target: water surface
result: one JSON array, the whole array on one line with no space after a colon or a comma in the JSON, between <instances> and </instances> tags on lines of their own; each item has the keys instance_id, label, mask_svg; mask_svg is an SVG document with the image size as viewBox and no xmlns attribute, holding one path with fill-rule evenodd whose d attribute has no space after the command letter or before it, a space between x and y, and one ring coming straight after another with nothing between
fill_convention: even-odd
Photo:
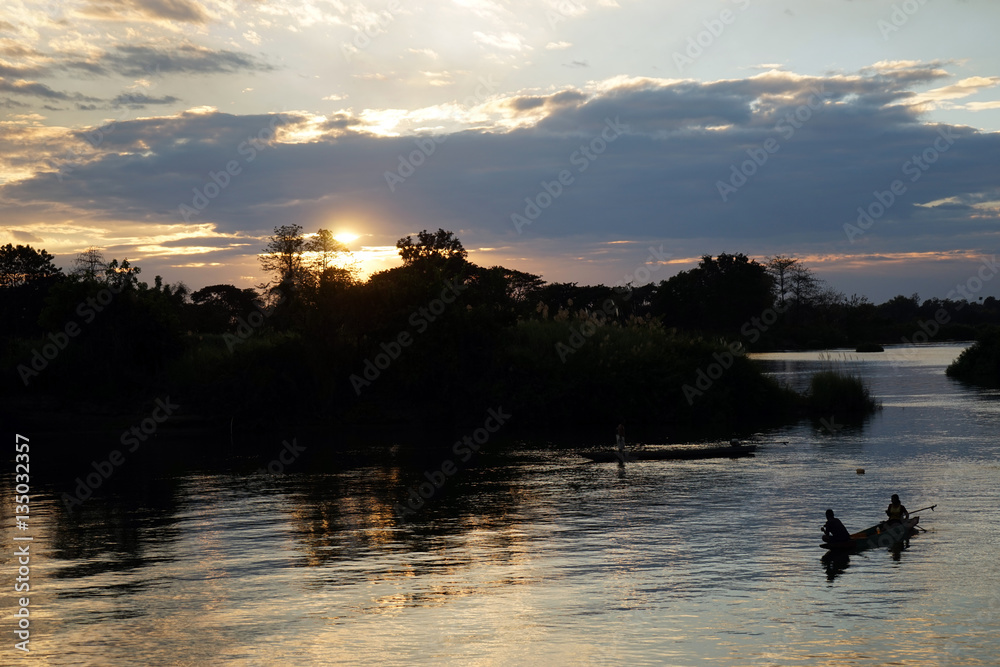
<instances>
[{"instance_id":1,"label":"water surface","mask_svg":"<svg viewBox=\"0 0 1000 667\"><path fill-rule=\"evenodd\" d=\"M487 443L476 467L464 467L413 516L401 519L393 509L423 477L423 469L389 453L371 464L268 475L190 468L168 474L149 466L120 471L132 484L109 485L69 516L54 485L35 489L32 508L32 665L512 664L751 665L995 665L1000 633L1000 572L994 548L1000 543L1000 405L997 392L969 388L945 377L943 371L964 345L891 348L885 354L781 353L758 356L770 372L794 387L804 387L813 371L833 366L863 376L884 407L862 427L806 422L758 435L759 454L749 459L590 464L569 451L533 443ZM824 509L831 506L852 530L878 521L893 492L911 509L938 504L921 515L922 532L903 551L873 550L829 564L818 546ZM4 516L13 517L10 476L3 477ZM4 592L5 627L10 629L13 600ZM11 579L11 549L3 549L2 570ZM19 659L9 639L0 656Z\"/></svg>"}]
</instances>

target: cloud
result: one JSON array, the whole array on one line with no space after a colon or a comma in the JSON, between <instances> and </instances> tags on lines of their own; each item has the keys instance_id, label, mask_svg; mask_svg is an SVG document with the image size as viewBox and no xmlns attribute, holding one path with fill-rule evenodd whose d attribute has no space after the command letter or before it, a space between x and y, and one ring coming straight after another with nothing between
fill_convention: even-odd
<instances>
[{"instance_id":1,"label":"cloud","mask_svg":"<svg viewBox=\"0 0 1000 667\"><path fill-rule=\"evenodd\" d=\"M127 92L115 97L112 101L112 106L115 107L125 106L131 109L140 109L144 108L148 105L161 105L172 104L180 101L179 98L172 96L154 97L143 93Z\"/></svg>"},{"instance_id":2,"label":"cloud","mask_svg":"<svg viewBox=\"0 0 1000 667\"><path fill-rule=\"evenodd\" d=\"M79 93L68 93L55 90L44 84L36 82L23 80L9 81L0 77L0 92L5 92L18 95L38 97L53 100L76 101L97 101L97 98L86 96Z\"/></svg>"},{"instance_id":3,"label":"cloud","mask_svg":"<svg viewBox=\"0 0 1000 667\"><path fill-rule=\"evenodd\" d=\"M966 104L962 108L972 111L982 111L987 110L1000 109L1000 101L993 100L995 101L977 102L971 102Z\"/></svg>"},{"instance_id":4,"label":"cloud","mask_svg":"<svg viewBox=\"0 0 1000 667\"><path fill-rule=\"evenodd\" d=\"M915 96L911 99L911 103L920 104L928 103L932 105L939 104L944 101L964 98L975 94L983 90L1000 84L1000 77L983 77L977 76L963 79L953 84L930 90Z\"/></svg>"},{"instance_id":5,"label":"cloud","mask_svg":"<svg viewBox=\"0 0 1000 667\"><path fill-rule=\"evenodd\" d=\"M30 244L31 243L39 244L43 242L43 239L29 232L13 229L8 231L5 233L16 241Z\"/></svg>"},{"instance_id":6,"label":"cloud","mask_svg":"<svg viewBox=\"0 0 1000 667\"><path fill-rule=\"evenodd\" d=\"M418 49L413 48L409 48L407 52L417 55L422 55L435 60L439 58L439 54L432 49L428 48Z\"/></svg>"},{"instance_id":7,"label":"cloud","mask_svg":"<svg viewBox=\"0 0 1000 667\"><path fill-rule=\"evenodd\" d=\"M126 76L140 76L154 74L229 74L245 71L270 71L275 68L259 58L230 50L216 50L192 44L184 44L166 48L120 44L104 54L95 62L77 60L66 63L65 67L88 69L95 71L112 72Z\"/></svg>"},{"instance_id":8,"label":"cloud","mask_svg":"<svg viewBox=\"0 0 1000 667\"><path fill-rule=\"evenodd\" d=\"M512 258L540 248L608 248L607 241L629 238L676 245L678 258L721 251L865 254L940 252L990 243L1000 218L1000 191L992 168L1000 151L1000 134L925 122L912 100L916 84L947 76L937 64L911 64L815 77L780 71L710 82L620 77L562 90L525 92L484 102L476 117L453 115L447 122L462 123L435 141L427 136L386 136L442 124L450 111L443 108L342 110L327 118L300 113L235 116L214 110L120 121L61 183L51 166L0 187L7 223L45 238L34 221L59 218L87 222L131 220L183 231L196 222L223 234L263 235L278 219L314 230L317 220L349 219L376 244L388 244L417 228L454 228L471 247L507 248ZM904 190L854 244L845 236L844 225L857 223L858 215L897 181ZM742 181L723 199L718 185ZM532 220L519 231L511 221L514 215ZM82 132L49 141L81 141ZM226 246L232 258L244 251ZM185 221L182 206L194 209ZM390 191L387 173L397 177Z\"/></svg>"},{"instance_id":9,"label":"cloud","mask_svg":"<svg viewBox=\"0 0 1000 667\"><path fill-rule=\"evenodd\" d=\"M530 50L531 47L525 44L522 37L512 32L507 32L500 34L488 34L478 31L474 31L473 36L476 42L496 49L510 51L517 51Z\"/></svg>"},{"instance_id":10,"label":"cloud","mask_svg":"<svg viewBox=\"0 0 1000 667\"><path fill-rule=\"evenodd\" d=\"M187 0L97 0L85 9L82 13L105 20L127 20L137 15L147 18L188 23L202 24L210 22L210 17L201 7L198 3Z\"/></svg>"},{"instance_id":11,"label":"cloud","mask_svg":"<svg viewBox=\"0 0 1000 667\"><path fill-rule=\"evenodd\" d=\"M535 95L514 97L506 100L505 104L516 112L520 112L539 109L546 107L554 108L565 105L581 103L587 100L587 95L579 90L567 90L547 96Z\"/></svg>"},{"instance_id":12,"label":"cloud","mask_svg":"<svg viewBox=\"0 0 1000 667\"><path fill-rule=\"evenodd\" d=\"M119 44L106 49L87 52L64 51L53 55L34 51L15 50L18 57L30 60L29 64L0 61L0 78L16 81L34 79L69 75L77 79L81 74L88 78L117 76L150 78L155 76L172 74L195 75L232 74L247 72L271 72L276 68L260 57L229 50L218 50L192 44L177 44L166 46ZM51 93L35 89L34 95L52 97ZM83 96L70 96L62 99L96 99Z\"/></svg>"}]
</instances>

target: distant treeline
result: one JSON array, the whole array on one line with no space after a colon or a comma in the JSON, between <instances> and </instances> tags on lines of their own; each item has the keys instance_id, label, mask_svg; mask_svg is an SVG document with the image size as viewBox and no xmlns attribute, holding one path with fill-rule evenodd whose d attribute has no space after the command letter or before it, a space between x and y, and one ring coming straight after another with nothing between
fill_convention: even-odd
<instances>
[{"instance_id":1,"label":"distant treeline","mask_svg":"<svg viewBox=\"0 0 1000 667\"><path fill-rule=\"evenodd\" d=\"M0 248L0 298L5 394L8 406L57 406L89 414L137 414L163 396L182 406L178 414L199 415L214 423L253 431L280 423L311 423L326 428L408 426L433 432L455 429L497 404L513 415L511 423L533 428L604 429L623 420L651 433L733 432L802 413L800 399L759 372L744 351L855 346L861 343L970 339L986 326L1000 323L1000 305L992 296L980 301L940 301L898 296L881 305L830 291L797 259L778 256L759 263L741 254L703 257L698 266L657 284L607 286L544 282L539 276L507 268L476 266L451 231L423 232L396 242L404 265L359 280L348 252L326 229L307 236L295 225L276 227L260 257L272 280L253 289L216 284L191 292L183 283L167 284L157 275L151 286L139 279L142 270L125 260L107 262L97 247L80 254L65 274L44 250L8 245Z\"/></svg>"}]
</instances>

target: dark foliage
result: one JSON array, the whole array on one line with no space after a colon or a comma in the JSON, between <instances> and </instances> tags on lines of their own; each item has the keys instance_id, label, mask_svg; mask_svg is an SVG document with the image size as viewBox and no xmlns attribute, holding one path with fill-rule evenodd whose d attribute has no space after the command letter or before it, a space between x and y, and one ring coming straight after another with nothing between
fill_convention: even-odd
<instances>
[{"instance_id":1,"label":"dark foliage","mask_svg":"<svg viewBox=\"0 0 1000 667\"><path fill-rule=\"evenodd\" d=\"M141 270L126 260L106 262L96 247L80 255L75 273L64 277L47 253L20 246L0 248L0 304L4 305L3 394L37 402L56 398L85 412L100 404L102 410L127 412L169 393L186 411L225 426L228 435L306 424L329 431L350 427L377 429L398 425L433 432L453 430L488 406L503 405L522 427L601 431L622 420L653 437L706 434L724 435L807 413L820 416L868 414L873 403L864 386L835 374L817 376L807 398L796 395L762 374L744 352L755 349L936 340L973 334L985 324L1000 322L1000 304L991 296L978 303L897 297L879 307L858 296L847 299L827 289L793 258L779 257L761 265L741 254L704 257L696 268L655 285L616 287L544 282L539 276L498 266L482 267L470 262L462 244L450 231L424 232L396 243L404 264L358 282L352 269L334 263L345 251L324 229L308 241L297 225L277 227L263 252L274 281L254 289L214 284L189 294L185 286L140 282ZM985 376L998 376L998 345L986 338L957 364Z\"/></svg>"}]
</instances>

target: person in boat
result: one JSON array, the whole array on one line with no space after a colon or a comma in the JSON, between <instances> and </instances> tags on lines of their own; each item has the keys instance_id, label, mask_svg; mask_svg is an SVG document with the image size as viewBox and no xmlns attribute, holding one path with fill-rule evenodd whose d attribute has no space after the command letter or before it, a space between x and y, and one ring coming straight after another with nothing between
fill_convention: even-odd
<instances>
[{"instance_id":1,"label":"person in boat","mask_svg":"<svg viewBox=\"0 0 1000 667\"><path fill-rule=\"evenodd\" d=\"M836 543L845 542L850 540L850 534L842 522L836 518L832 509L826 509L826 516L827 520L823 527L823 536L822 538L824 542Z\"/></svg>"},{"instance_id":2,"label":"person in boat","mask_svg":"<svg viewBox=\"0 0 1000 667\"><path fill-rule=\"evenodd\" d=\"M888 517L887 524L899 523L909 518L909 513L900 501L898 494L893 494L891 497L891 502L886 511Z\"/></svg>"},{"instance_id":3,"label":"person in boat","mask_svg":"<svg viewBox=\"0 0 1000 667\"><path fill-rule=\"evenodd\" d=\"M619 423L619 424L616 430L616 443L619 451L623 453L625 445L624 434L625 432L623 423Z\"/></svg>"}]
</instances>

